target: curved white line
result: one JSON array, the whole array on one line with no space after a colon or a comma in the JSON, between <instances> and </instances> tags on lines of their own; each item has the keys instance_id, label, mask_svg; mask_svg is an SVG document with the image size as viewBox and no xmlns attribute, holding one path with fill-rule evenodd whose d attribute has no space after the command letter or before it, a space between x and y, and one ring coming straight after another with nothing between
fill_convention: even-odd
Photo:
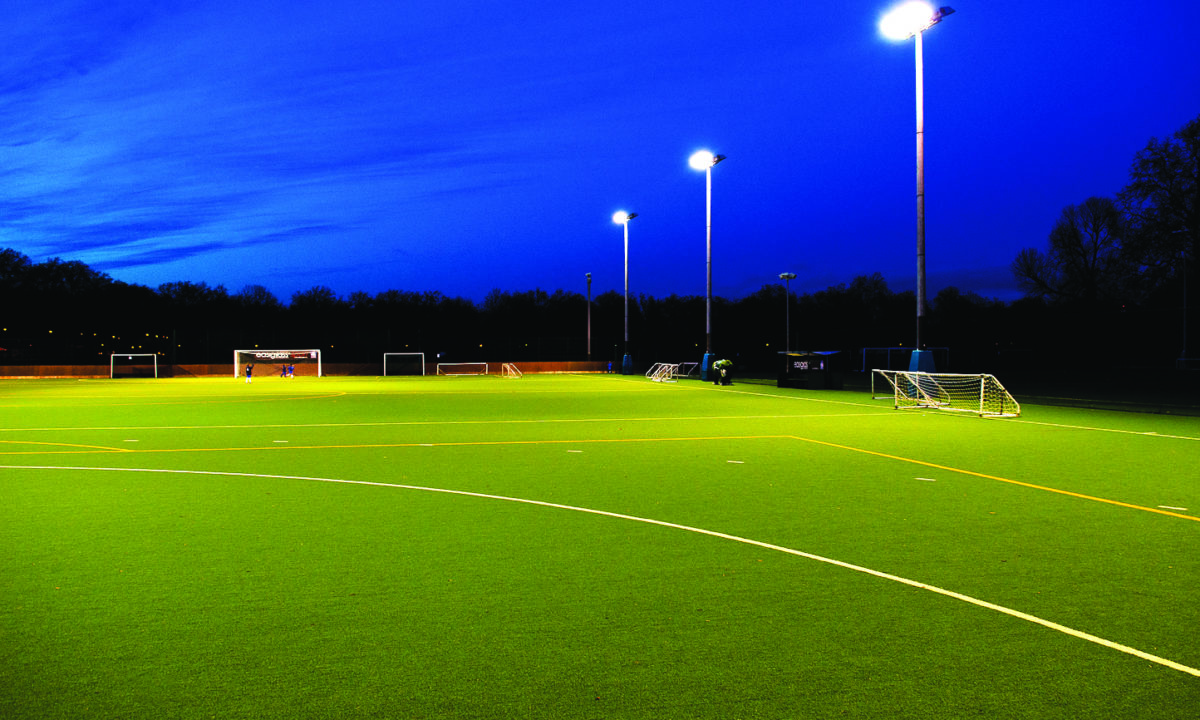
<instances>
[{"instance_id":1,"label":"curved white line","mask_svg":"<svg viewBox=\"0 0 1200 720\"><path fill-rule=\"evenodd\" d=\"M549 502L484 493L392 483L287 475L168 469L53 466L1 465L0 469L71 470L160 473L282 479L382 487L429 492L511 502L584 513L676 529L772 550L828 564L928 591L1011 616L1029 622L1200 678L1200 669L1195 668L1013 609L932 585L811 553L711 530L619 513Z\"/></svg>"}]
</instances>

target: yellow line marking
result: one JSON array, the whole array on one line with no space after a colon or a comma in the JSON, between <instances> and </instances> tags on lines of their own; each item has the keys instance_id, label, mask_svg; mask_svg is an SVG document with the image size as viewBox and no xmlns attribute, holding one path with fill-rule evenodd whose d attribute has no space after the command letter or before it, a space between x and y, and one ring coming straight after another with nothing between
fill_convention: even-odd
<instances>
[{"instance_id":1,"label":"yellow line marking","mask_svg":"<svg viewBox=\"0 0 1200 720\"><path fill-rule=\"evenodd\" d=\"M742 435L738 436L700 436L632 438L568 439L541 439L525 440L382 443L362 444L332 444L316 445L274 444L267 446L239 447L136 449L95 446L67 446L85 448L81 450L0 452L0 456L15 455L62 454L86 454L94 452L118 452L144 454L258 451L361 449L424 447L487 447L520 445L593 444L714 441L719 440L744 440L789 439L980 478L1100 503L1193 521L1200 522L1200 517L1076 492L891 454L793 435ZM4 441L19 445L21 441ZM55 443L41 443L53 445L66 445Z\"/></svg>"},{"instance_id":2,"label":"yellow line marking","mask_svg":"<svg viewBox=\"0 0 1200 720\"><path fill-rule=\"evenodd\" d=\"M85 450L77 451L61 451L64 452L89 452L93 451L112 452L130 453L135 451L128 448L120 448L104 446L54 442L10 440L0 440L0 444L21 445L32 445L62 447L77 448L82 448ZM53 454L53 451L33 451L5 452L0 452L0 455L21 454Z\"/></svg>"},{"instance_id":3,"label":"yellow line marking","mask_svg":"<svg viewBox=\"0 0 1200 720\"><path fill-rule=\"evenodd\" d=\"M371 486L428 492L518 503L547 508L565 510L642 523L689 532L775 551L823 563L931 592L1022 620L1184 673L1200 677L1200 669L1195 668L1010 608L960 593L888 573L803 551L716 531L649 518L607 511L536 500L458 490L389 483L327 478L229 472L140 468L61 467L42 466L0 466L4 469L34 469L161 473L207 475L312 481L339 484Z\"/></svg>"},{"instance_id":4,"label":"yellow line marking","mask_svg":"<svg viewBox=\"0 0 1200 720\"><path fill-rule=\"evenodd\" d=\"M918 465L930 468L987 479L1042 491L1153 513L1194 521L1200 521L1200 517L1173 512L1075 492L963 469L905 457L808 438L796 436L789 436L794 439L806 442L874 456Z\"/></svg>"}]
</instances>

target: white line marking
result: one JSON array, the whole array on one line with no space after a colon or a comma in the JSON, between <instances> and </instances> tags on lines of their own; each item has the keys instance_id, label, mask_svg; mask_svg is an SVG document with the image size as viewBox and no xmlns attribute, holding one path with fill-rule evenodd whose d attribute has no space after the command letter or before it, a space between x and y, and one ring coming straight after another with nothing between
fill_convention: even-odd
<instances>
[{"instance_id":1,"label":"white line marking","mask_svg":"<svg viewBox=\"0 0 1200 720\"><path fill-rule=\"evenodd\" d=\"M934 479L921 477L917 477L916 480L930 482L936 482L936 480Z\"/></svg>"},{"instance_id":2,"label":"white line marking","mask_svg":"<svg viewBox=\"0 0 1200 720\"><path fill-rule=\"evenodd\" d=\"M1171 510L1182 511L1187 511L1189 508L1181 507L1167 506L1163 505L1159 505L1158 508Z\"/></svg>"},{"instance_id":3,"label":"white line marking","mask_svg":"<svg viewBox=\"0 0 1200 720\"><path fill-rule=\"evenodd\" d=\"M457 490L400 484L328 478L268 474L147 468L126 468L0 465L0 469L101 471L106 472L135 472L261 478L266 479L300 480L340 484L370 486L419 491L503 501L577 512L647 524L690 532L771 550L828 564L938 594L1019 619L1136 657L1200 678L1200 669L1195 668L1010 608L917 581L807 552L716 531L647 518L606 511L535 500Z\"/></svg>"},{"instance_id":4,"label":"white line marking","mask_svg":"<svg viewBox=\"0 0 1200 720\"><path fill-rule=\"evenodd\" d=\"M275 440L272 442L277 443L287 443L290 441L284 440Z\"/></svg>"},{"instance_id":5,"label":"white line marking","mask_svg":"<svg viewBox=\"0 0 1200 720\"><path fill-rule=\"evenodd\" d=\"M744 464L744 461L734 460L727 460L727 463L732 464Z\"/></svg>"},{"instance_id":6,"label":"white line marking","mask_svg":"<svg viewBox=\"0 0 1200 720\"><path fill-rule=\"evenodd\" d=\"M135 443L140 441L136 439L135 439L127 439L123 441L129 443Z\"/></svg>"},{"instance_id":7,"label":"white line marking","mask_svg":"<svg viewBox=\"0 0 1200 720\"><path fill-rule=\"evenodd\" d=\"M584 451L580 450L567 450L568 453L581 453Z\"/></svg>"}]
</instances>

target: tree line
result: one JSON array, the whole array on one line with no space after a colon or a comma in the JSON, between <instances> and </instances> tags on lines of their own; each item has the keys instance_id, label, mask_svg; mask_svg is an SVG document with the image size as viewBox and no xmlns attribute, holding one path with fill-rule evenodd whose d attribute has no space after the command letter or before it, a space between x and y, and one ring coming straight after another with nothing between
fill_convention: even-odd
<instances>
[{"instance_id":1,"label":"tree line","mask_svg":"<svg viewBox=\"0 0 1200 720\"><path fill-rule=\"evenodd\" d=\"M56 258L37 263L13 248L0 249L1 364L107 364L110 352L153 352L172 365L228 363L234 348L321 348L327 362L379 363L384 352L419 352L448 361L612 360L618 365L625 351L623 295L609 290L590 301L573 291L491 291L481 303L440 293L395 290L339 296L325 285L294 293L286 305L260 284L234 291L196 281L167 282L154 288L118 281L79 262ZM951 371L996 372L1078 366L1169 366L1186 340L1187 283L1200 253L1200 116L1169 138L1152 140L1133 160L1130 183L1115 198L1093 197L1064 209L1044 247L1021 250L1011 268L1026 297L1008 303L948 287L932 298L922 333L927 345L951 347ZM915 333L915 293L892 291L878 272L807 294L787 294L783 284L768 284L741 299L713 299L714 352L735 360L742 370L774 370L781 349L854 351L866 347L910 347ZM698 361L705 351L704 296L630 297L630 353L641 367L657 361Z\"/></svg>"}]
</instances>

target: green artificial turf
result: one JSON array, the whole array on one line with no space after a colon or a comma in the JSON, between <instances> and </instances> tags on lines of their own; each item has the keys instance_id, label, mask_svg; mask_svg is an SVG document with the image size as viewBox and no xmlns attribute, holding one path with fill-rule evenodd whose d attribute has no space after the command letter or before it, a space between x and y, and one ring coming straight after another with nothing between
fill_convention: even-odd
<instances>
[{"instance_id":1,"label":"green artificial turf","mask_svg":"<svg viewBox=\"0 0 1200 720\"><path fill-rule=\"evenodd\" d=\"M1200 419L1025 405L1019 420L992 420L935 411L897 411L865 394L649 381L618 376L528 376L521 378L260 378L252 386L236 380L0 381L0 716L7 718L150 717L633 718L1180 718L1196 716L1200 693L1199 603ZM984 607L820 558L950 590L1184 665L1179 670Z\"/></svg>"}]
</instances>

